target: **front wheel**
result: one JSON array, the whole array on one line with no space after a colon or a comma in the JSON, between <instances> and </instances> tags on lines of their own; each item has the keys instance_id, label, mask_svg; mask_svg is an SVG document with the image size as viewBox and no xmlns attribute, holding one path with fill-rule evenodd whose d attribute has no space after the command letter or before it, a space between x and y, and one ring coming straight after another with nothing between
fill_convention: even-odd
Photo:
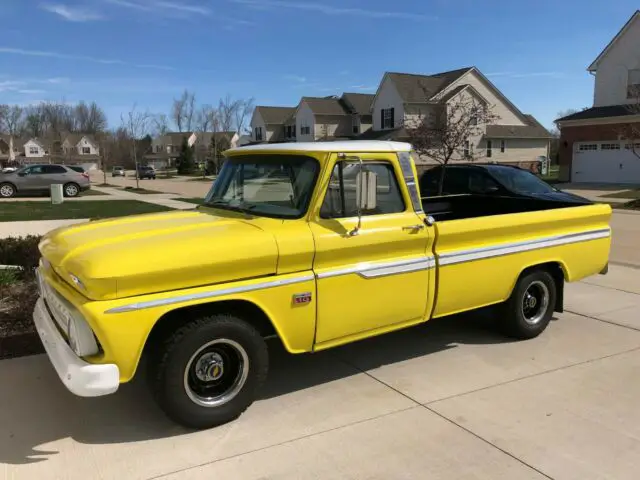
<instances>
[{"instance_id":1,"label":"front wheel","mask_svg":"<svg viewBox=\"0 0 640 480\"><path fill-rule=\"evenodd\" d=\"M80 192L80 188L77 184L73 183L69 183L64 185L63 190L65 196L68 197L74 197L78 196Z\"/></svg>"},{"instance_id":2,"label":"front wheel","mask_svg":"<svg viewBox=\"0 0 640 480\"><path fill-rule=\"evenodd\" d=\"M16 189L12 184L8 183L2 183L4 184L0 184L0 197L6 198L10 198L15 196L16 194Z\"/></svg>"},{"instance_id":3,"label":"front wheel","mask_svg":"<svg viewBox=\"0 0 640 480\"><path fill-rule=\"evenodd\" d=\"M517 282L510 298L504 305L501 313L503 328L506 334L512 337L520 339L529 339L539 336L547 327L555 310L556 296L556 282L550 273L541 269L522 275Z\"/></svg>"},{"instance_id":4,"label":"front wheel","mask_svg":"<svg viewBox=\"0 0 640 480\"><path fill-rule=\"evenodd\" d=\"M235 420L254 402L257 392L266 379L268 368L268 350L264 340L256 329L240 318L225 313L208 317L200 318L180 328L172 334L156 352L155 358L151 358L150 373L151 387L159 405L170 418L186 427L201 429L214 427Z\"/></svg>"}]
</instances>

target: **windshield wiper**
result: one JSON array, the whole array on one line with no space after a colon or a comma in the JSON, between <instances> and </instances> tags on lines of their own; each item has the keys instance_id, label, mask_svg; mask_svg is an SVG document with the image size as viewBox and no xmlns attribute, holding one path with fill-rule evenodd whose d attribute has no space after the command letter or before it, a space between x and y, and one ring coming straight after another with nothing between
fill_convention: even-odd
<instances>
[{"instance_id":1,"label":"windshield wiper","mask_svg":"<svg viewBox=\"0 0 640 480\"><path fill-rule=\"evenodd\" d=\"M248 213L258 206L254 204L248 204L243 201L238 205L232 205L231 202L232 200L215 199L204 203L205 206L218 207L230 210L239 211L244 213Z\"/></svg>"}]
</instances>

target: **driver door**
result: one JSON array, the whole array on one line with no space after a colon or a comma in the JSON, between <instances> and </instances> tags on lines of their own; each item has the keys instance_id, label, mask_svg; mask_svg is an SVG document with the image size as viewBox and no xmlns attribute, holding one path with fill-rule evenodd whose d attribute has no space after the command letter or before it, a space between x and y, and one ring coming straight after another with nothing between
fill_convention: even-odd
<instances>
[{"instance_id":1,"label":"driver door","mask_svg":"<svg viewBox=\"0 0 640 480\"><path fill-rule=\"evenodd\" d=\"M37 165L26 168L22 173L25 175L18 175L17 186L18 190L24 192L36 192L45 189L45 179L43 173L43 166Z\"/></svg>"},{"instance_id":2,"label":"driver door","mask_svg":"<svg viewBox=\"0 0 640 480\"><path fill-rule=\"evenodd\" d=\"M366 169L375 174L377 181L375 208L362 212L360 229L356 235L349 234L358 223L356 196L356 166L334 158L334 166L325 196L315 212L316 218L310 223L316 250L313 266L317 279L317 308L316 349L326 348L407 323L420 321L426 317L432 261L430 254L434 238L433 227L427 227L420 216L414 211L400 170L383 154L371 155L362 161Z\"/></svg>"}]
</instances>

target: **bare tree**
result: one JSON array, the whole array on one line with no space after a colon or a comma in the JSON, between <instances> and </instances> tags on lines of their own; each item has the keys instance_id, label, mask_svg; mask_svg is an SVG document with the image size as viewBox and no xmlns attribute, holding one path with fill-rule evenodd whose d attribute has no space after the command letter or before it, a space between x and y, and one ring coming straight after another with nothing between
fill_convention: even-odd
<instances>
[{"instance_id":1,"label":"bare tree","mask_svg":"<svg viewBox=\"0 0 640 480\"><path fill-rule=\"evenodd\" d=\"M152 121L153 131L156 136L162 136L166 134L169 130L169 120L167 114L158 114L154 115Z\"/></svg>"},{"instance_id":2,"label":"bare tree","mask_svg":"<svg viewBox=\"0 0 640 480\"><path fill-rule=\"evenodd\" d=\"M11 106L5 106L6 110L5 115L3 121L3 130L10 135L14 136L18 134L22 128L24 116L24 109L16 104Z\"/></svg>"},{"instance_id":3,"label":"bare tree","mask_svg":"<svg viewBox=\"0 0 640 480\"><path fill-rule=\"evenodd\" d=\"M195 123L196 127L196 139L194 147L195 158L197 163L202 166L203 179L206 175L208 155L210 151L210 143L207 138L207 133L212 132L213 126L217 113L211 105L202 105L196 114L196 119Z\"/></svg>"},{"instance_id":4,"label":"bare tree","mask_svg":"<svg viewBox=\"0 0 640 480\"><path fill-rule=\"evenodd\" d=\"M74 109L75 122L78 131L84 133L96 134L105 130L107 126L107 122L106 115L102 109L94 102L87 104L82 100Z\"/></svg>"},{"instance_id":5,"label":"bare tree","mask_svg":"<svg viewBox=\"0 0 640 480\"><path fill-rule=\"evenodd\" d=\"M191 131L195 117L195 94L185 90L179 99L174 99L172 108L171 117L179 132L187 131Z\"/></svg>"},{"instance_id":6,"label":"bare tree","mask_svg":"<svg viewBox=\"0 0 640 480\"><path fill-rule=\"evenodd\" d=\"M451 98L448 102L432 105L428 115L418 114L414 120L405 122L405 128L414 149L418 155L427 157L442 165L438 191L442 195L446 167L453 158L473 160L477 157L471 142L473 138L479 137L484 131L486 125L494 123L499 117L493 113L493 107L478 101L473 97L463 93Z\"/></svg>"},{"instance_id":7,"label":"bare tree","mask_svg":"<svg viewBox=\"0 0 640 480\"><path fill-rule=\"evenodd\" d=\"M628 146L624 147L630 149L636 158L640 160L640 123L635 123L627 123L620 127L618 133L621 139L625 141ZM636 116L640 114L640 85L629 85L628 90L628 97L634 100L626 106L627 114Z\"/></svg>"},{"instance_id":8,"label":"bare tree","mask_svg":"<svg viewBox=\"0 0 640 480\"><path fill-rule=\"evenodd\" d=\"M96 140L98 143L100 150L101 160L103 175L103 184L107 185L107 171L111 165L115 148L116 137L113 132L107 131L99 131L96 135Z\"/></svg>"},{"instance_id":9,"label":"bare tree","mask_svg":"<svg viewBox=\"0 0 640 480\"><path fill-rule=\"evenodd\" d=\"M136 104L134 104L131 110L126 114L121 114L121 121L123 129L125 130L130 138L135 169L136 188L139 188L138 163L138 143L148 132L151 115L148 111L142 112L137 110Z\"/></svg>"},{"instance_id":10,"label":"bare tree","mask_svg":"<svg viewBox=\"0 0 640 480\"><path fill-rule=\"evenodd\" d=\"M254 99L252 96L251 98L242 100L238 100L235 110L235 128L238 134L241 135L246 133L250 133L250 130L247 128L246 123L250 118L253 112L254 108Z\"/></svg>"}]
</instances>

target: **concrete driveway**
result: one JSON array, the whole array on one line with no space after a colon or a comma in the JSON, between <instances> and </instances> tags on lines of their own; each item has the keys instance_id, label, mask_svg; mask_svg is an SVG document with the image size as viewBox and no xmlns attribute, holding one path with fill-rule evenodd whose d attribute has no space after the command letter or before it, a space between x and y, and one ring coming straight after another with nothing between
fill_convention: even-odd
<instances>
[{"instance_id":1,"label":"concrete driveway","mask_svg":"<svg viewBox=\"0 0 640 480\"><path fill-rule=\"evenodd\" d=\"M237 421L209 431L189 432L167 421L150 400L143 377L108 398L79 399L64 390L45 356L0 361L0 478L23 479L213 479L507 479L637 479L640 466L640 315L640 277L637 270L613 266L608 276L597 276L567 287L567 308L541 337L527 342L512 342L493 332L490 319L474 315L438 320L425 325L318 354L290 357L275 342L271 348L272 370L262 398Z\"/></svg>"}]
</instances>

